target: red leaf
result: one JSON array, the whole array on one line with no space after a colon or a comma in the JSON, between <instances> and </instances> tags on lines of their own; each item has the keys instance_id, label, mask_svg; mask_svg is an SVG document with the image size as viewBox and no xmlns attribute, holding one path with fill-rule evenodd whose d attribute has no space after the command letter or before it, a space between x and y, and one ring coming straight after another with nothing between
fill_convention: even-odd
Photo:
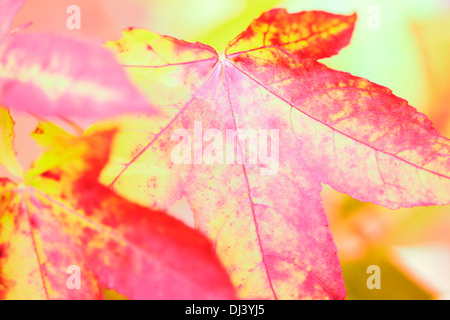
<instances>
[{"instance_id":1,"label":"red leaf","mask_svg":"<svg viewBox=\"0 0 450 320\"><path fill-rule=\"evenodd\" d=\"M44 34L6 34L14 14L20 7L23 1L1 0L0 7L0 103L12 108L28 111L35 114L92 117L111 116L119 113L140 111L145 112L153 111L130 83L124 71L120 68L112 55L108 51L96 44L66 38L59 36Z\"/></svg>"},{"instance_id":2,"label":"red leaf","mask_svg":"<svg viewBox=\"0 0 450 320\"><path fill-rule=\"evenodd\" d=\"M192 44L169 37L135 29L125 31L122 39L110 44L150 102L160 108L159 116L124 119L113 149L113 160L103 173L102 180L120 194L140 203L166 209L183 196L187 197L195 216L195 225L215 242L217 250L242 298L345 298L345 290L336 250L320 200L321 183L326 183L363 201L369 201L392 208L450 203L450 164L449 141L434 130L429 120L386 88L349 74L329 69L316 60L335 54L349 42L356 17L337 15L317 11L289 14L280 8L265 13L229 45L225 54L217 55L213 49L198 43ZM262 130L258 140L232 145L233 161L229 162L225 138L228 130ZM275 135L263 136L264 130L278 130L279 134L279 163L275 155L278 150ZM255 146L269 144L266 160ZM239 163L236 158L244 152L246 163ZM249 161L254 154L258 155L256 163Z\"/></svg>"},{"instance_id":3,"label":"red leaf","mask_svg":"<svg viewBox=\"0 0 450 320\"><path fill-rule=\"evenodd\" d=\"M23 174L23 170L17 159L14 144L15 135L14 130L14 126L15 124L8 110L0 106L0 146L1 150L0 157L0 165L4 166L10 173L17 177L21 177Z\"/></svg>"},{"instance_id":4,"label":"red leaf","mask_svg":"<svg viewBox=\"0 0 450 320\"><path fill-rule=\"evenodd\" d=\"M6 179L0 179L0 299L94 299L102 297L101 286L114 289L132 299L224 299L233 298L233 289L209 242L201 235L163 212L153 211L128 202L97 182L98 174L107 160L112 132L106 131L78 139L57 137L60 143L43 155L28 173L24 184L16 185ZM80 289L68 287L69 272L74 265L80 272ZM45 134L45 128L41 127L37 134Z\"/></svg>"},{"instance_id":5,"label":"red leaf","mask_svg":"<svg viewBox=\"0 0 450 320\"><path fill-rule=\"evenodd\" d=\"M330 69L314 60L304 57L304 49L301 45L285 50L286 45L272 47L227 55L231 63L227 65L232 83L242 82L233 88L245 86L261 88L270 93L269 106L274 99L291 108L289 123L293 134L300 143L291 152L301 157L319 181L329 184L336 189L362 201L368 201L392 208L426 205L444 205L450 202L450 142L435 130L425 115L419 113L404 100L393 95L391 90L364 79ZM239 95L232 94L238 104L244 103ZM232 47L230 51L242 51L237 47ZM263 60L267 55L271 57L271 61ZM333 39L331 45L338 42Z\"/></svg>"}]
</instances>

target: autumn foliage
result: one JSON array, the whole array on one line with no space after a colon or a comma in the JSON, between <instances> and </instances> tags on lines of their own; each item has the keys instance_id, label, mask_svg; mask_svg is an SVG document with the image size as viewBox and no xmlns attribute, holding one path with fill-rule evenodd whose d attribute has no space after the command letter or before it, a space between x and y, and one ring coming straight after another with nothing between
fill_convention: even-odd
<instances>
[{"instance_id":1,"label":"autumn foliage","mask_svg":"<svg viewBox=\"0 0 450 320\"><path fill-rule=\"evenodd\" d=\"M282 8L266 12L229 43L224 53L218 53L207 44L187 42L141 29L126 28L121 39L109 42L103 47L53 35L9 33L10 22L23 1L0 0L0 105L0 163L21 182L0 178L0 299L102 299L104 287L133 299L345 299L346 293L340 263L321 199L322 183L359 200L391 208L450 204L450 141L435 130L429 120L389 89L348 73L331 69L318 61L336 54L350 42L357 17L312 11L291 14ZM47 149L25 174L16 159L14 148L14 122L8 109L25 110L41 118L32 138ZM278 154L276 169L267 161L233 161L252 158L250 145L237 138L232 161L227 163L220 140L231 130L277 130L279 143L273 144L275 136L269 135L270 154ZM41 116L83 116L99 120L81 135L73 136ZM165 213L178 199L186 198L194 214L196 231ZM83 271L83 289L68 291L66 268L75 264ZM189 154L179 163L174 163L173 151L181 140L174 138L181 129L188 133L182 140ZM186 140L199 134L204 138L199 145ZM213 161L203 162L207 149ZM208 130L214 130L214 136L205 139Z\"/></svg>"}]
</instances>

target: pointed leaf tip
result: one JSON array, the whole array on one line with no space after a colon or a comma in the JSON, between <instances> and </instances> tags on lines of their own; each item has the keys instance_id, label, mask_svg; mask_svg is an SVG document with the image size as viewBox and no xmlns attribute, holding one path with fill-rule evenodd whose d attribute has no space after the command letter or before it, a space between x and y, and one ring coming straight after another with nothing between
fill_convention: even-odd
<instances>
[{"instance_id":1,"label":"pointed leaf tip","mask_svg":"<svg viewBox=\"0 0 450 320\"><path fill-rule=\"evenodd\" d=\"M356 18L356 13L347 16L328 13L321 11L307 11L296 13L289 13L284 9L274 9L264 13L250 24L249 27L229 43L226 52L228 56L234 56L248 52L260 50L270 51L276 48L285 52L295 57L302 59L306 58L319 59L329 57L336 54L350 42L351 36L354 29Z\"/></svg>"}]
</instances>

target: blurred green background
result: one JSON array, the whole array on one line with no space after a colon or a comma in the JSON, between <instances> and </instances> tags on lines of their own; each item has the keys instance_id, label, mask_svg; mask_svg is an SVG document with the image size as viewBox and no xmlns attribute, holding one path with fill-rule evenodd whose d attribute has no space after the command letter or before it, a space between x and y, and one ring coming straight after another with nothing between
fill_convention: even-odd
<instances>
[{"instance_id":1,"label":"blurred green background","mask_svg":"<svg viewBox=\"0 0 450 320\"><path fill-rule=\"evenodd\" d=\"M15 26L28 21L34 22L25 32L49 31L103 42L119 38L121 29L131 26L145 28L193 42L198 41L211 45L219 51L223 51L227 43L248 26L251 21L265 11L275 7L285 7L291 12L307 10L321 10L346 14L357 12L358 20L351 44L338 55L322 61L335 69L347 71L388 87L430 118L440 133L450 138L450 1L436 0L360 0L324 0L318 1L296 0L84 0L29 0L15 18ZM324 186L323 197L342 265L349 299L450 299L450 206L406 209L394 211L358 201ZM73 3L81 7L81 30L68 30L66 26L66 8ZM369 275L366 271L369 265L378 265L381 270L381 289L369 290L365 284ZM187 221L189 213L185 203L180 202L173 208L173 212ZM23 149L22 154L31 154L27 142L27 134L19 134L18 150ZM31 161L25 157L20 159L27 164Z\"/></svg>"}]
</instances>

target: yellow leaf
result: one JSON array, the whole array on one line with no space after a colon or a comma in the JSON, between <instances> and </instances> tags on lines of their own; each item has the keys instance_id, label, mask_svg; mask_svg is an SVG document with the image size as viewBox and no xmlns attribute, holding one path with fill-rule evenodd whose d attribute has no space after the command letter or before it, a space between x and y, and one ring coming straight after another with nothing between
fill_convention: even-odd
<instances>
[{"instance_id":1,"label":"yellow leaf","mask_svg":"<svg viewBox=\"0 0 450 320\"><path fill-rule=\"evenodd\" d=\"M19 177L23 177L23 170L18 161L16 155L14 148L14 140L15 136L14 131L14 122L8 110L4 107L0 107L0 164L4 166L9 172L15 176Z\"/></svg>"}]
</instances>

